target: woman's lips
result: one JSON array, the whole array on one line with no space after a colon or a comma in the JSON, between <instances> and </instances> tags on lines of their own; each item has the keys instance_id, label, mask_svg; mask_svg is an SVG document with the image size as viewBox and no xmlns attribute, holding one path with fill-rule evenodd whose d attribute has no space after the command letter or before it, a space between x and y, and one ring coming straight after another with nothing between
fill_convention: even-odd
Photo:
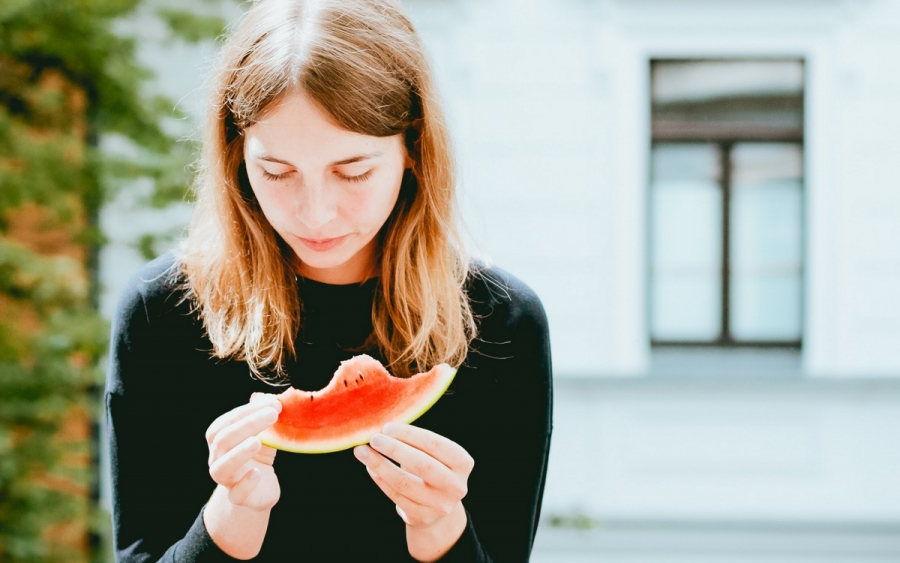
<instances>
[{"instance_id":1,"label":"woman's lips","mask_svg":"<svg viewBox=\"0 0 900 563\"><path fill-rule=\"evenodd\" d=\"M329 250L339 245L346 239L348 235L345 235L340 237L324 239L310 239L299 237L298 238L302 243L312 250L322 252Z\"/></svg>"}]
</instances>

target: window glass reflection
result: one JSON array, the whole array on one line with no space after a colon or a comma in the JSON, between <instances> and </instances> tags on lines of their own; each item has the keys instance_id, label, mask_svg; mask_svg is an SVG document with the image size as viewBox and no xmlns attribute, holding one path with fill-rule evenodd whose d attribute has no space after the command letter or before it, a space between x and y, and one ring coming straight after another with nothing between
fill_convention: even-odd
<instances>
[{"instance_id":1,"label":"window glass reflection","mask_svg":"<svg viewBox=\"0 0 900 563\"><path fill-rule=\"evenodd\" d=\"M732 148L731 255L731 334L738 339L773 340L800 339L801 286L802 154L800 145L781 143L741 143Z\"/></svg>"},{"instance_id":2,"label":"window glass reflection","mask_svg":"<svg viewBox=\"0 0 900 563\"><path fill-rule=\"evenodd\" d=\"M717 146L709 144L667 144L655 147L653 158L651 201L653 229L652 242L653 249L651 290L653 299L652 332L655 339L679 340L692 339L711 340L719 335L721 322L721 246L722 192L718 180L721 174Z\"/></svg>"}]
</instances>

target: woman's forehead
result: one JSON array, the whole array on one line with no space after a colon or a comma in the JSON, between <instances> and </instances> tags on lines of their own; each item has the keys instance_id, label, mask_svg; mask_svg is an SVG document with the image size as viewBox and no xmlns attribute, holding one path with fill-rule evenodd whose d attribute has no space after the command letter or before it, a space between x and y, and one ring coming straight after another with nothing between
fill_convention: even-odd
<instances>
[{"instance_id":1,"label":"woman's forehead","mask_svg":"<svg viewBox=\"0 0 900 563\"><path fill-rule=\"evenodd\" d=\"M388 152L384 150L365 150L361 152L354 153L348 150L341 151L337 146L330 150L332 147L322 147L321 155L334 154L333 160L328 160L329 157L318 157L309 153L294 155L297 151L275 152L269 151L264 143L258 137L249 137L245 146L246 154L249 158L292 166L299 166L304 163L313 163L318 160L327 160L327 165L347 165L359 162L378 159L384 156ZM277 147L273 151L278 151Z\"/></svg>"},{"instance_id":2,"label":"woman's forehead","mask_svg":"<svg viewBox=\"0 0 900 563\"><path fill-rule=\"evenodd\" d=\"M248 157L297 166L302 164L339 164L364 158L376 158L403 148L400 135L389 137L379 137L353 132L339 126L323 110L303 96L293 96L282 101L265 114L262 119L245 129L245 152Z\"/></svg>"}]
</instances>

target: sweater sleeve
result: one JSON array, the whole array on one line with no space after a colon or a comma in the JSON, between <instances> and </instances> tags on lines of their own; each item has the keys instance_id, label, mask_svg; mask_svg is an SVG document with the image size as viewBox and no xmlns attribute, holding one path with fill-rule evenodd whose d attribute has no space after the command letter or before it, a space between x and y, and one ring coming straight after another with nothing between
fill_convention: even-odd
<instances>
[{"instance_id":1,"label":"sweater sleeve","mask_svg":"<svg viewBox=\"0 0 900 563\"><path fill-rule=\"evenodd\" d=\"M482 473L476 481L470 478L470 491L463 503L467 510L467 525L460 539L442 559L442 563L523 563L529 561L539 520L546 477L552 428L552 374L548 325L544 310L536 295L523 285L512 290L515 296L509 329L512 356L497 378L500 383L502 402L493 407L500 413L495 429L484 429L487 446L481 453L490 452L483 460L476 459L474 472Z\"/></svg>"},{"instance_id":2,"label":"sweater sleeve","mask_svg":"<svg viewBox=\"0 0 900 563\"><path fill-rule=\"evenodd\" d=\"M235 561L213 543L203 523L202 514L205 504L196 502L197 492L212 488L211 478L202 483L198 475L187 476L179 467L179 454L186 448L202 447L202 440L189 440L179 436L177 422L170 421L172 414L166 413L162 397L175 392L168 377L166 365L157 358L161 356L139 283L136 277L121 296L113 321L105 398L111 471L112 510L115 560L121 563L160 561L168 563L197 563ZM193 487L193 494L185 494Z\"/></svg>"}]
</instances>

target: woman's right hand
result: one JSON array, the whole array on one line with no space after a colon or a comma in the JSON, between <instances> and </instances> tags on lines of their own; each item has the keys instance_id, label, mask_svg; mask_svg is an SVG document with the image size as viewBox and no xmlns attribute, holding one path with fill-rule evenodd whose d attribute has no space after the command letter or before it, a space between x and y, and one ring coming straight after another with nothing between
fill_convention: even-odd
<instances>
[{"instance_id":1,"label":"woman's right hand","mask_svg":"<svg viewBox=\"0 0 900 563\"><path fill-rule=\"evenodd\" d=\"M261 444L258 434L275 423L283 405L273 395L254 393L247 404L238 407L218 417L205 432L209 450L209 473L215 482L228 491L227 498L232 504L260 511L270 510L280 498L280 487L273 465L276 453L275 449Z\"/></svg>"}]
</instances>

